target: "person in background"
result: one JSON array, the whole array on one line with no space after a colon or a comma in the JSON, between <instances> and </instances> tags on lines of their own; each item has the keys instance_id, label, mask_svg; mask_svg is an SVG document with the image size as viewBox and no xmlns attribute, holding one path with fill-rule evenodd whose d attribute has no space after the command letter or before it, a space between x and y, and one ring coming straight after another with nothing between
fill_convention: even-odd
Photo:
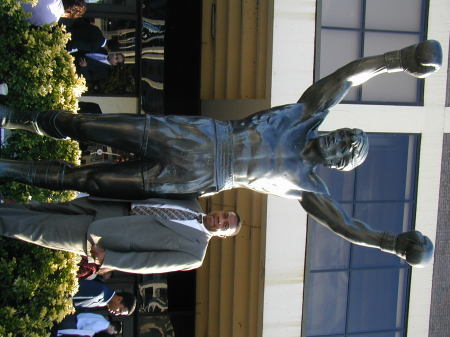
<instances>
[{"instance_id":1,"label":"person in background","mask_svg":"<svg viewBox=\"0 0 450 337\"><path fill-rule=\"evenodd\" d=\"M105 38L101 29L87 18L79 18L81 19L72 20L72 23L67 25L67 31L72 35L65 48L71 53L81 52L82 53L94 53L100 51L104 48L109 51L119 51L119 44L117 39L115 38L109 40Z\"/></svg>"},{"instance_id":2,"label":"person in background","mask_svg":"<svg viewBox=\"0 0 450 337\"><path fill-rule=\"evenodd\" d=\"M98 52L94 53L78 53L75 55L76 61L76 65L77 73L84 76L86 80L92 82L99 81L103 80L107 78L110 72L112 67L119 65L124 63L125 59L124 55L120 53L108 53L104 48Z\"/></svg>"},{"instance_id":3,"label":"person in background","mask_svg":"<svg viewBox=\"0 0 450 337\"><path fill-rule=\"evenodd\" d=\"M96 336L101 332L105 332L109 335L115 335L121 332L122 328L121 322L115 321L110 321L101 315L93 313L86 313L88 312L66 316L57 327L56 336L87 336L91 337Z\"/></svg>"},{"instance_id":4,"label":"person in background","mask_svg":"<svg viewBox=\"0 0 450 337\"><path fill-rule=\"evenodd\" d=\"M125 292L116 292L108 287L102 282L95 280L79 280L79 290L73 297L73 304L76 309L106 308L111 314L118 315L128 315L132 314L136 306L136 298L131 293Z\"/></svg>"},{"instance_id":5,"label":"person in background","mask_svg":"<svg viewBox=\"0 0 450 337\"><path fill-rule=\"evenodd\" d=\"M86 4L84 0L39 0L36 6L33 6L29 3L21 3L23 11L31 13L31 17L27 19L29 23L36 26L40 26L57 22L61 17L70 18L78 18L83 16L86 10Z\"/></svg>"}]
</instances>

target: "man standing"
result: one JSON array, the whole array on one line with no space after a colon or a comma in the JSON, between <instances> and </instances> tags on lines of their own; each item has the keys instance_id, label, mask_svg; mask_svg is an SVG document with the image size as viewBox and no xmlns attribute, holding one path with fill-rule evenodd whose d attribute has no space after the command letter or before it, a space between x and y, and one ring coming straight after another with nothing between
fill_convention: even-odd
<instances>
[{"instance_id":1,"label":"man standing","mask_svg":"<svg viewBox=\"0 0 450 337\"><path fill-rule=\"evenodd\" d=\"M79 280L79 290L73 297L73 304L76 309L101 308L106 308L111 314L118 315L131 315L135 309L136 305L136 298L131 293L123 292L116 292L108 287L102 282L94 280Z\"/></svg>"},{"instance_id":2,"label":"man standing","mask_svg":"<svg viewBox=\"0 0 450 337\"><path fill-rule=\"evenodd\" d=\"M316 174L316 168L319 164L340 170L351 170L363 162L368 152L368 139L363 131L356 129L342 129L322 135L316 131L328 114L330 108L339 103L351 87L359 85L380 74L403 71L415 77L423 78L438 70L442 62L442 51L438 42L430 40L398 50L353 61L309 87L296 104L285 105L256 113L242 120L221 122L205 117L165 116L105 115L101 116L75 115L63 111L15 112L0 106L3 127L23 129L57 138L70 137L77 140L101 143L140 155L143 160L111 165L74 167L68 163L56 162L30 162L0 161L0 177L52 189L73 189L100 196L114 197L145 198L149 196L180 196L205 195L236 187L244 187L260 192L298 200L306 211L322 224L344 238L356 244L377 248L394 254L419 267L432 259L433 245L428 238L415 231L397 235L379 232L359 220L351 218L330 195L326 185Z\"/></svg>"},{"instance_id":3,"label":"man standing","mask_svg":"<svg viewBox=\"0 0 450 337\"><path fill-rule=\"evenodd\" d=\"M53 249L68 251L81 255L87 255L104 268L139 274L160 273L198 268L202 264L210 237L215 236L225 237L237 235L241 226L239 216L234 211L215 211L205 215L195 199L183 200L152 199L136 202L104 199L98 200L87 198L80 198L68 203L27 205L0 205L0 235L18 239Z\"/></svg>"},{"instance_id":4,"label":"man standing","mask_svg":"<svg viewBox=\"0 0 450 337\"><path fill-rule=\"evenodd\" d=\"M87 81L100 81L106 79L111 71L111 67L113 67L124 63L125 59L124 54L112 52L108 53L105 49L102 49L97 52L91 53L76 53L76 67L79 74L84 76Z\"/></svg>"}]
</instances>

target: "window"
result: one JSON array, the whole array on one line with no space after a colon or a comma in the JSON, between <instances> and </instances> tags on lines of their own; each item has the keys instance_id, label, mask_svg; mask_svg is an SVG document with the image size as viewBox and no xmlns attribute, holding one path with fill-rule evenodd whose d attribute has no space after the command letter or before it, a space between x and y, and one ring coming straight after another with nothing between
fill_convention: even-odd
<instances>
[{"instance_id":1,"label":"window","mask_svg":"<svg viewBox=\"0 0 450 337\"><path fill-rule=\"evenodd\" d=\"M417 43L425 38L425 20L427 0L319 0L317 11L318 15L317 26L316 79L321 78L331 73L339 67L355 59L370 55L374 55L397 49ZM382 75L359 87L351 90L343 101L347 103L421 105L423 98L423 80L418 80L403 73L396 74Z\"/></svg>"},{"instance_id":2,"label":"window","mask_svg":"<svg viewBox=\"0 0 450 337\"><path fill-rule=\"evenodd\" d=\"M90 50L81 50L71 53L75 58L77 72L81 74L85 77L88 90L86 95L129 96L137 96L136 77L137 77L136 60L136 20L132 19L122 19L109 17L97 18L75 20L72 24L68 25L68 31L72 33L72 43L74 43L74 50L81 46L96 49ZM123 61L116 65L108 65L106 71L97 67L96 63L91 63L91 54L105 54L109 55L118 54L122 55ZM85 42L82 39L86 32L92 32L87 27L94 26L103 37L105 44L102 48L100 42L87 46L83 45L77 41ZM83 59L87 60L88 64L84 68L79 61Z\"/></svg>"},{"instance_id":3,"label":"window","mask_svg":"<svg viewBox=\"0 0 450 337\"><path fill-rule=\"evenodd\" d=\"M93 34L83 34L83 42L94 40L93 36L103 36L109 43L99 52L97 41L95 53L120 53L124 55L125 63L110 67L105 61L93 69L91 78L87 78L88 92L84 95L109 96L127 96L140 97L138 111L156 114L179 114L190 115L199 113L200 73L201 1L184 2L161 0L89 0L85 17L76 22L85 22L88 26L94 26L99 29ZM85 69L81 69L79 58L85 58L86 51L79 51L76 62L79 74ZM61 22L67 26L69 31L74 27L74 20L62 18ZM105 40L97 37L94 41ZM98 55L96 61L101 60ZM74 35L72 30L72 40Z\"/></svg>"},{"instance_id":4,"label":"window","mask_svg":"<svg viewBox=\"0 0 450 337\"><path fill-rule=\"evenodd\" d=\"M302 332L304 337L398 337L405 336L409 280L409 266L395 256L375 249L352 245L309 218L308 223L305 287ZM322 168L318 172L330 188L330 192L349 214L366 222L378 230L398 233L413 229L414 220L419 136L403 134L370 134L370 153L364 164L353 171L343 172Z\"/></svg>"}]
</instances>

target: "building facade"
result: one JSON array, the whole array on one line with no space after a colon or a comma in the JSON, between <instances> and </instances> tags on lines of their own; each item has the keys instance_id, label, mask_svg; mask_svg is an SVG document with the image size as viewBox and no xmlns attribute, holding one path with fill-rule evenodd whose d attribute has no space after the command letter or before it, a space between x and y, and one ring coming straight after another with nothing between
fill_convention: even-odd
<instances>
[{"instance_id":1,"label":"building facade","mask_svg":"<svg viewBox=\"0 0 450 337\"><path fill-rule=\"evenodd\" d=\"M449 308L448 254L449 232L448 186L449 176L448 165L450 122L448 75L450 4L444 0L251 0L247 1L203 0L199 11L202 24L199 34L201 53L197 98L201 104L201 114L219 119L237 119L259 110L297 101L302 92L315 81L353 59L403 47L428 38L438 40L443 47L444 61L441 70L423 81L400 74L382 76L350 92L344 101L333 109L319 130L328 131L343 127L359 128L369 133L371 144L369 156L365 164L352 173L336 174L323 170L320 174L327 182L333 195L349 213L379 229L399 232L415 228L429 236L436 244L435 264L423 269L412 269L395 258L383 253L350 245L312 222L297 202L241 190L224 193L202 201L207 209L234 208L243 215L244 225L242 233L232 240L212 240L204 265L196 274L195 337L282 336L325 337L407 337L441 336L449 334L448 318ZM150 76L143 80L144 68L160 74L161 47L143 45L159 38L137 44L138 55L129 53L127 59L135 57L139 75L136 92L125 97L114 94L82 96L82 100L98 102L104 112L189 113L199 107L195 102L183 111L170 107L173 102L183 102L183 88L171 94L164 91L166 83ZM143 20L135 7L136 22L149 31L163 26L160 21ZM164 70L169 72L174 61L165 59ZM116 15L98 11L104 18ZM196 78L185 75L182 80Z\"/></svg>"}]
</instances>

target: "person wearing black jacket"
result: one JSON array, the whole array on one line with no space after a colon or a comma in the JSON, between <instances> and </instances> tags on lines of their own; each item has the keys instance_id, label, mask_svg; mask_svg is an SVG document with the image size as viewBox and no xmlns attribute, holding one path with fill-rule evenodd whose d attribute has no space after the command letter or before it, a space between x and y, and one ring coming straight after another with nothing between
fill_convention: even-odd
<instances>
[{"instance_id":1,"label":"person wearing black jacket","mask_svg":"<svg viewBox=\"0 0 450 337\"><path fill-rule=\"evenodd\" d=\"M108 53L105 49L101 49L94 53L79 53L75 54L76 62L77 73L81 75L88 81L92 82L99 81L103 80L107 78L110 72L112 67L124 63L125 59L124 55L120 53Z\"/></svg>"}]
</instances>

